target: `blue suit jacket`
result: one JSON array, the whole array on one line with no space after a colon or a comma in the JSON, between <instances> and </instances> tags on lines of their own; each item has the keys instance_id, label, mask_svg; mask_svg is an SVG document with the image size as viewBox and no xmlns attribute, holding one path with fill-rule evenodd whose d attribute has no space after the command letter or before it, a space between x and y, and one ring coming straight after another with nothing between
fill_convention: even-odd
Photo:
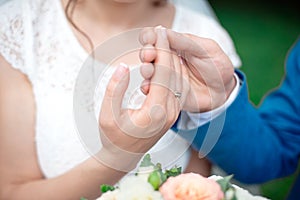
<instances>
[{"instance_id":1,"label":"blue suit jacket","mask_svg":"<svg viewBox=\"0 0 300 200\"><path fill-rule=\"evenodd\" d=\"M235 71L243 82L239 93L236 99L223 115L220 116L209 123L197 129L197 133L192 144L194 148L201 151L206 155L216 164L229 173L234 175L236 179L248 183L258 183L267 181L276 178L288 175L294 172L298 164L300 152L300 41L298 41L291 50L286 63L286 74L280 86L275 90L266 96L262 104L257 108L249 102L245 76L241 72ZM207 133L212 123L218 122L221 126L208 134L215 135L216 142L211 150L205 143L212 142ZM182 136L190 139L188 131L180 131ZM297 192L300 193L300 187Z\"/></svg>"}]
</instances>

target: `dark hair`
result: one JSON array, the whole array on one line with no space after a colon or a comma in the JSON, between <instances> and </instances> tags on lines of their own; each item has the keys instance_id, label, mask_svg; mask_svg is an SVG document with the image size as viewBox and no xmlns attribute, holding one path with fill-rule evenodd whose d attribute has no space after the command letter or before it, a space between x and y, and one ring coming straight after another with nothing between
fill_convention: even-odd
<instances>
[{"instance_id":1,"label":"dark hair","mask_svg":"<svg viewBox=\"0 0 300 200\"><path fill-rule=\"evenodd\" d=\"M78 1L79 0L69 0L65 8L65 14L67 19L72 26L81 34L86 38L89 44L92 51L93 51L94 47L94 45L90 37L82 30L76 24L72 19L73 13L75 8ZM154 6L161 6L166 4L168 0L153 0L152 2Z\"/></svg>"},{"instance_id":2,"label":"dark hair","mask_svg":"<svg viewBox=\"0 0 300 200\"><path fill-rule=\"evenodd\" d=\"M72 18L74 11L76 5L78 0L69 0L65 8L65 14L67 19L72 26L81 34L86 38L90 46L91 50L92 52L94 48L94 47L93 43L91 39L84 31L80 29L72 19Z\"/></svg>"}]
</instances>

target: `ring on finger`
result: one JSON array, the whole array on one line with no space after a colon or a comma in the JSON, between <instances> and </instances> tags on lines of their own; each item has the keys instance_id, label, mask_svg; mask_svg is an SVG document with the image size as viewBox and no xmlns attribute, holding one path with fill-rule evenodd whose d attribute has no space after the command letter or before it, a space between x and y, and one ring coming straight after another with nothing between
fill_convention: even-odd
<instances>
[{"instance_id":1,"label":"ring on finger","mask_svg":"<svg viewBox=\"0 0 300 200\"><path fill-rule=\"evenodd\" d=\"M174 94L175 98L176 98L180 99L182 95L182 93L177 91L175 91Z\"/></svg>"}]
</instances>

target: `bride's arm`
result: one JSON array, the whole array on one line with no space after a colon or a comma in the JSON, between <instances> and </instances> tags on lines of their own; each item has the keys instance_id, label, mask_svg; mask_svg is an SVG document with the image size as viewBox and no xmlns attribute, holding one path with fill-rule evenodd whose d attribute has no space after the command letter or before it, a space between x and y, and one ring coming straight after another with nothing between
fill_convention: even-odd
<instances>
[{"instance_id":1,"label":"bride's arm","mask_svg":"<svg viewBox=\"0 0 300 200\"><path fill-rule=\"evenodd\" d=\"M46 199L78 199L82 197L95 198L100 194L99 185L103 183L110 184L116 183L124 174L104 166L92 158L87 160L61 176L51 179L45 179L42 174L38 165L35 146L35 109L31 86L26 77L14 69L0 57L0 178L0 199ZM129 83L129 68L120 65L109 82L103 100L99 120L99 125L103 147L98 155L100 159L110 166L116 166L128 169L138 162L142 155L146 152L161 138L177 119L182 106L173 93L181 88L183 93L182 99L185 99L189 89L184 83L188 75L177 57L173 57L170 53L169 44L166 39L166 29L158 29L156 48L164 51L158 51L154 65L159 66L153 76L148 95L140 110L122 109L122 100ZM169 72L175 72L176 76Z\"/></svg>"},{"instance_id":2,"label":"bride's arm","mask_svg":"<svg viewBox=\"0 0 300 200\"><path fill-rule=\"evenodd\" d=\"M124 174L102 165L93 158L89 159L65 174L56 178L50 179L45 179L40 169L37 158L35 139L35 108L34 99L31 86L25 75L14 69L0 56L0 178L0 199L41 199L45 200L50 199L77 199L84 197L94 198L100 195L99 186L102 183L113 184L121 178Z\"/></svg>"}]
</instances>

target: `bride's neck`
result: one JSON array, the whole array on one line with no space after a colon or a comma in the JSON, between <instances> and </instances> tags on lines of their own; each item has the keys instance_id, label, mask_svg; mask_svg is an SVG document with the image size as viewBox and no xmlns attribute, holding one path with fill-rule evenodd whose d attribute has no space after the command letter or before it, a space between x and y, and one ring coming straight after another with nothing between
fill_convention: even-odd
<instances>
[{"instance_id":1,"label":"bride's neck","mask_svg":"<svg viewBox=\"0 0 300 200\"><path fill-rule=\"evenodd\" d=\"M88 0L86 1L78 1L75 7L74 14L74 19L79 20L83 20L83 18L91 22L98 23L102 26L106 26L110 27L112 25L117 26L121 28L131 28L142 25L148 15L150 17L154 7L149 0L137 0L129 1L99 0ZM66 2L69 0L62 0Z\"/></svg>"},{"instance_id":2,"label":"bride's neck","mask_svg":"<svg viewBox=\"0 0 300 200\"><path fill-rule=\"evenodd\" d=\"M71 21L90 39L94 46L96 46L112 36L134 28L140 28L148 26L153 26L162 25L166 27L171 27L176 8L171 4L167 4L162 6L155 6L152 4L152 0L78 0L73 10L69 9L68 14L73 13L71 16ZM81 44L86 50L90 50L90 45L87 41L87 37L82 34L73 26L72 27L77 38ZM65 8L69 0L61 0L65 6Z\"/></svg>"}]
</instances>

